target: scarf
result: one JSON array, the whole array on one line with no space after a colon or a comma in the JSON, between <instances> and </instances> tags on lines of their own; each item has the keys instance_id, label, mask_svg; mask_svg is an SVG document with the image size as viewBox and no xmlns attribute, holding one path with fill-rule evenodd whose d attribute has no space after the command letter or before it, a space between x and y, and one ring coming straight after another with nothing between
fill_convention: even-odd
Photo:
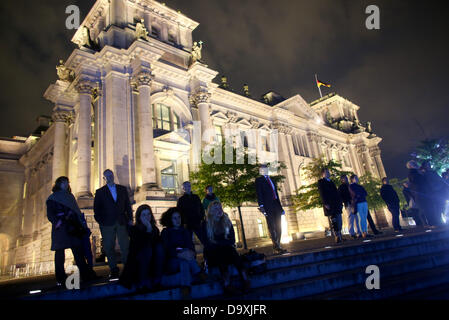
<instances>
[{"instance_id":1,"label":"scarf","mask_svg":"<svg viewBox=\"0 0 449 320\"><path fill-rule=\"evenodd\" d=\"M61 204L67 207L77 214L77 215L81 221L81 219L82 213L79 208L75 198L73 194L66 191L59 191L55 192L49 196L48 200L51 200Z\"/></svg>"}]
</instances>

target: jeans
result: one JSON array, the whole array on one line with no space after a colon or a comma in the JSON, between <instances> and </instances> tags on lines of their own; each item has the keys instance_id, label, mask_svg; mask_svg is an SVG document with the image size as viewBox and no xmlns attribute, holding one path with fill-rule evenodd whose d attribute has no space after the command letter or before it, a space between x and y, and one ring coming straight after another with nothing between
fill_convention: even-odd
<instances>
[{"instance_id":1,"label":"jeans","mask_svg":"<svg viewBox=\"0 0 449 320\"><path fill-rule=\"evenodd\" d=\"M191 286L192 281L194 276L198 274L201 270L197 263L196 259L191 260L187 260L178 258L173 258L168 260L167 267L167 273L173 273L180 272L180 281L179 286Z\"/></svg>"},{"instance_id":2,"label":"jeans","mask_svg":"<svg viewBox=\"0 0 449 320\"><path fill-rule=\"evenodd\" d=\"M361 230L361 231L366 233L367 231L368 226L367 224L368 206L367 202L363 202L361 203L357 203L357 211L358 213Z\"/></svg>"},{"instance_id":3,"label":"jeans","mask_svg":"<svg viewBox=\"0 0 449 320\"><path fill-rule=\"evenodd\" d=\"M362 232L361 229L358 215L351 212L351 207L349 206L345 207L345 208L348 213L348 218L349 230L348 230L351 236L355 236L356 234L361 235Z\"/></svg>"},{"instance_id":4,"label":"jeans","mask_svg":"<svg viewBox=\"0 0 449 320\"><path fill-rule=\"evenodd\" d=\"M329 215L330 226L334 234L334 236L336 236L341 232L342 224L342 215L340 214L336 214L338 215L330 216Z\"/></svg>"},{"instance_id":5,"label":"jeans","mask_svg":"<svg viewBox=\"0 0 449 320\"><path fill-rule=\"evenodd\" d=\"M115 247L116 239L117 237L120 247L122 262L126 264L128 254L129 244L129 237L126 225L120 225L117 223L113 226L101 226L100 224L100 229L103 240L104 249L108 260L108 264L111 271L117 270L117 264L115 252Z\"/></svg>"}]
</instances>

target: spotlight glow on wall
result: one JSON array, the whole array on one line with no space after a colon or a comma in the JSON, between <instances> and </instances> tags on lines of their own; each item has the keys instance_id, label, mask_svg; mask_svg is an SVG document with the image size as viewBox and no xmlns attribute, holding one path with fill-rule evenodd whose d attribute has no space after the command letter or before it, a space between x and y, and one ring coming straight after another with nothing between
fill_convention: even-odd
<instances>
[{"instance_id":1,"label":"spotlight glow on wall","mask_svg":"<svg viewBox=\"0 0 449 320\"><path fill-rule=\"evenodd\" d=\"M285 215L282 215L281 220L282 231L281 238L281 242L282 244L286 244L292 241L292 237L288 235L288 226L287 222L286 217Z\"/></svg>"}]
</instances>

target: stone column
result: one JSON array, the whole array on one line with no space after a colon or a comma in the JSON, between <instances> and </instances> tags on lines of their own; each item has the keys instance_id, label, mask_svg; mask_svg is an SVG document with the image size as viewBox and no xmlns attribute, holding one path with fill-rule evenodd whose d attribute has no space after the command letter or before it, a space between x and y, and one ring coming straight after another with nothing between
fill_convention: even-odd
<instances>
[{"instance_id":1,"label":"stone column","mask_svg":"<svg viewBox=\"0 0 449 320\"><path fill-rule=\"evenodd\" d=\"M207 144L213 140L214 135L212 129L212 125L210 117L209 106L211 94L205 90L201 89L191 96L191 103L198 108L201 125L202 142Z\"/></svg>"},{"instance_id":2,"label":"stone column","mask_svg":"<svg viewBox=\"0 0 449 320\"><path fill-rule=\"evenodd\" d=\"M140 72L136 77L137 86L139 93L138 98L137 109L140 144L140 155L142 179L142 190L148 190L152 187L157 186L155 166L153 134L153 119L151 101L151 88L152 76L150 72Z\"/></svg>"},{"instance_id":3,"label":"stone column","mask_svg":"<svg viewBox=\"0 0 449 320\"><path fill-rule=\"evenodd\" d=\"M320 151L317 139L318 138L317 134L309 132L308 134L307 132L307 138L310 144L313 158L319 158L321 154Z\"/></svg>"},{"instance_id":4,"label":"stone column","mask_svg":"<svg viewBox=\"0 0 449 320\"><path fill-rule=\"evenodd\" d=\"M86 197L92 197L91 188L91 178L90 180L91 172L91 109L92 91L94 87L93 83L89 81L82 81L76 86L79 93L79 109L78 122L79 120L78 129L78 165L77 186L78 188L76 196L77 198Z\"/></svg>"},{"instance_id":5,"label":"stone column","mask_svg":"<svg viewBox=\"0 0 449 320\"><path fill-rule=\"evenodd\" d=\"M66 132L66 125L69 113L65 111L55 111L52 116L52 118L55 127L54 132L54 145L53 150L52 173L52 180L53 184L58 177L67 175L66 164L66 154L65 150Z\"/></svg>"},{"instance_id":6,"label":"stone column","mask_svg":"<svg viewBox=\"0 0 449 320\"><path fill-rule=\"evenodd\" d=\"M374 160L374 162L377 168L379 174L379 178L382 178L387 176L382 162L380 149L376 146L376 147L371 149L370 152L370 154Z\"/></svg>"},{"instance_id":7,"label":"stone column","mask_svg":"<svg viewBox=\"0 0 449 320\"><path fill-rule=\"evenodd\" d=\"M371 156L370 156L368 148L365 146L361 147L362 155L364 158L366 166L365 167L365 173L369 173L374 176L376 175L372 167Z\"/></svg>"}]
</instances>

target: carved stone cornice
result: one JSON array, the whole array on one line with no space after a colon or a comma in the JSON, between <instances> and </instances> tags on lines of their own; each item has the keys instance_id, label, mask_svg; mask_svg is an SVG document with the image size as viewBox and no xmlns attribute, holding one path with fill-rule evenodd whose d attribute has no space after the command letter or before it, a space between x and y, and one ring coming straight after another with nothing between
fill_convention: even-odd
<instances>
[{"instance_id":1,"label":"carved stone cornice","mask_svg":"<svg viewBox=\"0 0 449 320\"><path fill-rule=\"evenodd\" d=\"M238 119L238 114L234 112L230 111L229 110L226 114L226 115L228 119L228 123L236 123Z\"/></svg>"},{"instance_id":2,"label":"carved stone cornice","mask_svg":"<svg viewBox=\"0 0 449 320\"><path fill-rule=\"evenodd\" d=\"M273 130L277 130L279 133L286 134L290 134L292 132L292 128L288 126L285 124L281 123L277 121L271 125L271 127Z\"/></svg>"},{"instance_id":3,"label":"carved stone cornice","mask_svg":"<svg viewBox=\"0 0 449 320\"><path fill-rule=\"evenodd\" d=\"M259 120L255 119L256 118L251 118L249 121L251 125L252 130L253 129L257 129L259 128L261 124L260 124Z\"/></svg>"},{"instance_id":4,"label":"carved stone cornice","mask_svg":"<svg viewBox=\"0 0 449 320\"><path fill-rule=\"evenodd\" d=\"M381 152L380 148L376 146L377 147L370 148L369 150L370 156L374 157L379 156L380 156Z\"/></svg>"}]
</instances>

